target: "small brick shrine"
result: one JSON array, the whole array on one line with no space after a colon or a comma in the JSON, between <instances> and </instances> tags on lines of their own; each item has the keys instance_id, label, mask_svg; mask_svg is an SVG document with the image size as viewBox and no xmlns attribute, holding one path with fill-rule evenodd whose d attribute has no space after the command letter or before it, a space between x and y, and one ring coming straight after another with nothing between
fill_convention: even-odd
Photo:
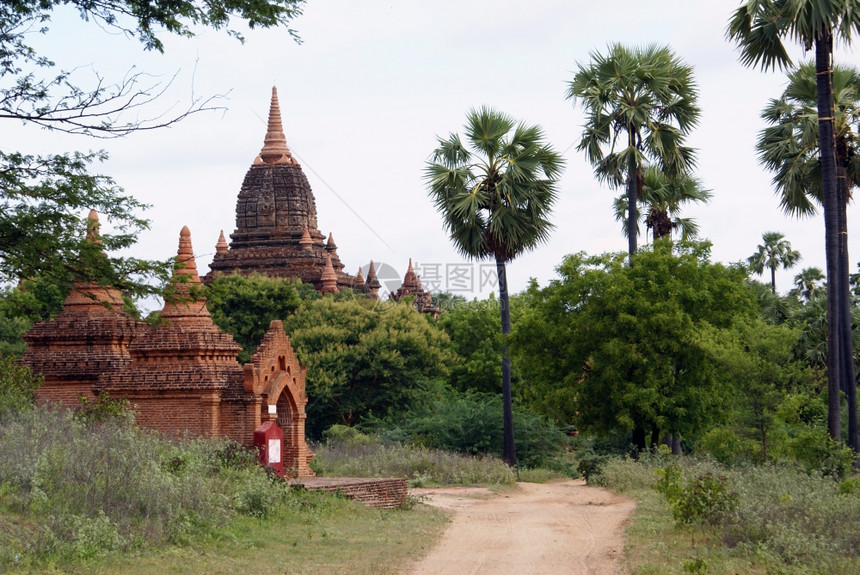
<instances>
[{"instance_id":1,"label":"small brick shrine","mask_svg":"<svg viewBox=\"0 0 860 575\"><path fill-rule=\"evenodd\" d=\"M122 310L122 300L117 290L89 284L76 285L65 301L63 310L51 321L38 323L23 337L29 346L21 362L44 376L44 383L37 391L37 400L76 405L81 394L93 400L102 390L115 399L126 398L134 407L138 423L169 435L226 436L248 447L253 447L254 430L266 421L276 421L284 430L283 458L285 471L292 477L314 476L308 464L313 456L305 440L306 369L300 365L280 321L273 321L249 364L242 366L235 359L241 348L232 337L215 326L205 305L188 228L182 228L174 274L161 316L162 323L154 326L134 320ZM89 237L97 241L97 216L91 211Z\"/></svg>"}]
</instances>

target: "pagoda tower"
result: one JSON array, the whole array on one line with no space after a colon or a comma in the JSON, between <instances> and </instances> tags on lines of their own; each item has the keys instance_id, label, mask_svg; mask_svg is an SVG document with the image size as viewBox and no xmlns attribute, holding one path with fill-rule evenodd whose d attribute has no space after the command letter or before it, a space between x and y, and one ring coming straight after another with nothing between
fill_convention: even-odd
<instances>
[{"instance_id":1,"label":"pagoda tower","mask_svg":"<svg viewBox=\"0 0 860 575\"><path fill-rule=\"evenodd\" d=\"M349 289L355 285L355 278L344 272L332 236L326 237L318 228L315 199L307 178L286 143L276 90L273 86L267 130L262 149L245 176L236 205L236 229L230 236L229 248L225 250L220 241L208 273L203 279L204 284L213 281L217 274L236 274L247 275L258 273L272 277L298 278L321 291L329 257L334 271L338 290Z\"/></svg>"}]
</instances>

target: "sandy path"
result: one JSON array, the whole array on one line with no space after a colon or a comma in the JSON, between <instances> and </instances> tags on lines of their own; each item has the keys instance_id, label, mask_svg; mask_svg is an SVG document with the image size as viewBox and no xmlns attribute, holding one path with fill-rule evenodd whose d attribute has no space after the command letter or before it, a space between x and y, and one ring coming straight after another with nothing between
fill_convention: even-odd
<instances>
[{"instance_id":1,"label":"sandy path","mask_svg":"<svg viewBox=\"0 0 860 575\"><path fill-rule=\"evenodd\" d=\"M436 548L411 571L410 575L618 575L624 573L618 560L623 548L623 527L635 507L634 502L603 489L585 486L583 481L567 481L562 483L540 484L520 483L515 490L492 496L489 491L464 488L428 489L413 490L412 494L422 498L427 503L455 511L452 521Z\"/></svg>"}]
</instances>

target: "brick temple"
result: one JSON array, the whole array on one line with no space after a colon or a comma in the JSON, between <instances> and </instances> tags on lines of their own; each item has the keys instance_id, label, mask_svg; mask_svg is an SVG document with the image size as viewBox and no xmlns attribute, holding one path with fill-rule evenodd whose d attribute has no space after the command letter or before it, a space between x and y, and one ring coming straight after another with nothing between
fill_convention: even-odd
<instances>
[{"instance_id":1,"label":"brick temple","mask_svg":"<svg viewBox=\"0 0 860 575\"><path fill-rule=\"evenodd\" d=\"M414 271L411 258L410 258L407 271L404 277L401 287L395 292L389 294L389 298L395 302L399 302L407 297L413 298L413 304L419 312L429 314L436 318L440 315L441 311L439 307L433 304L432 299L432 294L428 291L424 290L420 278Z\"/></svg>"},{"instance_id":2,"label":"brick temple","mask_svg":"<svg viewBox=\"0 0 860 575\"><path fill-rule=\"evenodd\" d=\"M288 147L283 130L277 91L273 86L267 129L262 149L245 176L236 202L236 228L228 245L222 231L209 272L202 281L209 284L218 274L247 274L258 273L272 277L297 278L323 293L335 293L345 289L362 288L357 278L344 272L344 266L337 254L337 248L332 234L325 236L318 228L315 199L309 183L300 165Z\"/></svg>"},{"instance_id":3,"label":"brick temple","mask_svg":"<svg viewBox=\"0 0 860 575\"><path fill-rule=\"evenodd\" d=\"M158 325L137 321L123 311L121 297L117 289L90 284L76 284L65 301L63 310L51 321L37 323L24 337L28 348L21 362L43 376L45 382L36 392L38 400L77 405L80 395L94 400L101 391L115 399L126 398L133 406L138 424L175 436L228 437L249 448L254 446L254 431L267 421L276 421L284 431L283 462L288 475L300 477L314 476L308 464L313 455L305 441L306 369L300 365L280 321L273 321L250 362L242 366L236 359L241 347L211 321L198 272L187 226L181 232L177 260ZM89 238L98 243L97 216L91 211Z\"/></svg>"}]
</instances>

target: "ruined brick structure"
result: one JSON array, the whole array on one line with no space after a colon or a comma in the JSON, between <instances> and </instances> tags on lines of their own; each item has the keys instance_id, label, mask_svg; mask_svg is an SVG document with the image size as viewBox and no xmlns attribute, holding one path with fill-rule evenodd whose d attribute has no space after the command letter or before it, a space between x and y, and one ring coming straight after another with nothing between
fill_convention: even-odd
<instances>
[{"instance_id":1,"label":"ruined brick structure","mask_svg":"<svg viewBox=\"0 0 860 575\"><path fill-rule=\"evenodd\" d=\"M91 398L104 390L113 398L127 398L134 407L139 424L171 435L225 436L252 448L255 430L265 421L277 421L284 430L284 467L291 476L313 476L308 464L313 455L305 442L305 369L299 363L280 322L274 321L250 363L243 367L235 360L241 348L232 337L215 326L205 305L187 226L181 232L175 270L158 326L136 321L122 311L121 298L116 290L80 284L68 295L62 312L50 321L37 323L24 337L29 347L21 362L44 376L44 385L37 390L37 399L75 405L82 394Z\"/></svg>"},{"instance_id":2,"label":"ruined brick structure","mask_svg":"<svg viewBox=\"0 0 860 575\"><path fill-rule=\"evenodd\" d=\"M407 272L404 277L403 283L397 291L389 294L389 298L394 301L399 302L405 297L413 297L413 304L420 313L426 313L438 317L440 313L440 309L433 304L431 293L424 290L419 277L414 271L411 258L410 258Z\"/></svg>"},{"instance_id":3,"label":"ruined brick structure","mask_svg":"<svg viewBox=\"0 0 860 575\"><path fill-rule=\"evenodd\" d=\"M337 247L331 234L327 238L318 228L315 199L308 181L299 164L288 147L284 135L276 88L273 87L267 131L262 149L245 176L236 205L236 230L230 235L231 241L228 246L222 231L209 272L202 281L210 283L218 273L248 275L256 272L272 277L298 278L326 294L356 287L356 278L344 272L344 267L337 254Z\"/></svg>"}]
</instances>

